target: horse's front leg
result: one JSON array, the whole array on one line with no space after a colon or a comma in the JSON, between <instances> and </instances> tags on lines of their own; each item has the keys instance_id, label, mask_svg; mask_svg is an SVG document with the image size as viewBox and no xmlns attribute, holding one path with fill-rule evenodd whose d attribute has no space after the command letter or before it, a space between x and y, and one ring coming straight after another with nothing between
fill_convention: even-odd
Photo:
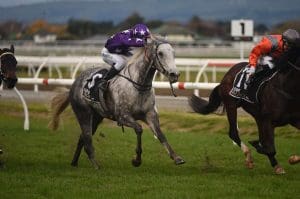
<instances>
[{"instance_id":1,"label":"horse's front leg","mask_svg":"<svg viewBox=\"0 0 300 199\"><path fill-rule=\"evenodd\" d=\"M132 161L133 166L137 167L141 165L142 159L141 160L142 148L142 143L141 139L143 130L141 125L137 123L134 119L134 118L127 114L126 114L122 116L121 116L118 121L119 125L126 125L124 126L130 127L134 129L137 136L137 141L136 150L136 156Z\"/></svg>"},{"instance_id":2,"label":"horse's front leg","mask_svg":"<svg viewBox=\"0 0 300 199\"><path fill-rule=\"evenodd\" d=\"M173 159L176 165L179 165L185 163L185 162L181 157L177 155L169 144L166 137L165 136L161 130L157 112L155 110L148 112L146 115L146 119L145 121L148 125L154 134L159 140L166 149L171 158L172 159Z\"/></svg>"},{"instance_id":3,"label":"horse's front leg","mask_svg":"<svg viewBox=\"0 0 300 199\"><path fill-rule=\"evenodd\" d=\"M277 174L284 174L285 170L279 165L277 160L275 157L276 153L274 139L274 128L270 121L271 120L266 119L269 118L265 116L257 120L256 118L256 121L258 126L259 132L259 141L257 145L256 146L254 145L257 151L258 152L267 156L268 157L272 167L274 168L274 172Z\"/></svg>"}]
</instances>

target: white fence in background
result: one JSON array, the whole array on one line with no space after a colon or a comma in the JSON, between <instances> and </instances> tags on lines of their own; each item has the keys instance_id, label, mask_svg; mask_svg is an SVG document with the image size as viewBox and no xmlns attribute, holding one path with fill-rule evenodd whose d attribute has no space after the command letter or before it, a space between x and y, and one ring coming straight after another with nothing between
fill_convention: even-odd
<instances>
[{"instance_id":1,"label":"white fence in background","mask_svg":"<svg viewBox=\"0 0 300 199\"><path fill-rule=\"evenodd\" d=\"M74 56L58 57L53 57L21 56L17 56L18 64L19 66L28 67L28 76L33 78L37 82L40 77L41 70L47 67L48 71L48 76L51 80L54 71L56 72L59 79L63 79L62 68L67 68L69 72L70 79L74 79L79 71L83 69L98 66L105 65L105 64L100 57L93 56L85 57ZM211 82L216 83L216 74L221 71L224 72L228 70L230 66L242 61L246 61L247 60L233 59L208 59L186 58L176 58L175 62L179 71L185 71L185 82L193 82L197 83L201 81L206 83ZM191 80L191 72L197 72L196 78L193 80ZM32 83L34 86L34 91L38 92L38 86L40 83ZM21 85L24 81L28 84L29 79L25 81L22 77L19 82ZM211 80L209 81L207 72L211 72ZM163 76L161 74L160 78L161 82L163 80Z\"/></svg>"},{"instance_id":2,"label":"white fence in background","mask_svg":"<svg viewBox=\"0 0 300 199\"><path fill-rule=\"evenodd\" d=\"M34 85L34 91L38 93L38 85L53 85L70 86L73 82L78 72L84 68L99 66L105 64L100 57L80 57L76 56L56 57L17 56L18 66L27 67L28 69L28 74L29 78L18 78L18 84ZM246 61L247 60L235 59L208 59L176 58L175 61L178 69L185 72L185 78L186 82L178 82L173 84L174 89L193 89L195 94L198 94L199 90L197 89L212 89L219 83L216 83L216 73L220 71L224 72L228 70L230 66L242 61ZM15 91L19 97L23 105L25 118L24 125L24 130L29 130L29 117L27 105L21 93L15 88ZM170 88L170 83L162 81L153 81L153 88ZM47 68L49 73L49 78L41 78L40 74L43 68ZM63 77L61 68L68 68L70 77L68 80ZM190 83L190 72L195 72L196 70L197 74L195 80ZM212 72L212 80L210 83L206 72ZM59 78L52 78L53 70L57 72Z\"/></svg>"}]
</instances>

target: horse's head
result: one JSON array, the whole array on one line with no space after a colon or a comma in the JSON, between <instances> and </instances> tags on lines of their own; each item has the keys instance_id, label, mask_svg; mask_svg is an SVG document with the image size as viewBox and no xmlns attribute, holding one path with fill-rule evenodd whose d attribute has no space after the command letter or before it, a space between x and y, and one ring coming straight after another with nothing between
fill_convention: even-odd
<instances>
[{"instance_id":1,"label":"horse's head","mask_svg":"<svg viewBox=\"0 0 300 199\"><path fill-rule=\"evenodd\" d=\"M17 62L17 61L14 55L14 47L15 46L11 45L9 50L8 48L0 49L0 66L1 64L0 73L0 85L2 81L2 80L9 89L15 88L14 87L17 82L16 70Z\"/></svg>"},{"instance_id":2,"label":"horse's head","mask_svg":"<svg viewBox=\"0 0 300 199\"><path fill-rule=\"evenodd\" d=\"M177 82L180 74L176 66L175 61L174 50L173 48L168 42L160 40L153 40L149 45L153 46L152 47L153 64L152 66L157 70L167 77L170 83L174 83Z\"/></svg>"}]
</instances>

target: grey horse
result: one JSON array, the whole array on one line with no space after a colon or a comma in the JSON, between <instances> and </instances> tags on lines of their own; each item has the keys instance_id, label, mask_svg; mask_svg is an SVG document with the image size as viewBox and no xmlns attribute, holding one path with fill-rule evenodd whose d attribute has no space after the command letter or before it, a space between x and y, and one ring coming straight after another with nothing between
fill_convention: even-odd
<instances>
[{"instance_id":1,"label":"grey horse","mask_svg":"<svg viewBox=\"0 0 300 199\"><path fill-rule=\"evenodd\" d=\"M59 123L59 116L70 103L79 123L82 132L81 133L71 165L77 167L80 154L83 147L94 167L98 170L99 166L94 157L94 149L92 143L92 136L103 119L106 118L117 121L118 125L125 126L133 128L137 136L136 156L132 161L133 166L139 167L141 163L142 145L141 139L143 130L141 125L136 120L140 120L146 123L167 151L171 159L173 159L177 166L186 162L176 154L168 142L160 127L159 119L155 104L155 96L152 87L152 82L156 71L158 71L168 78L172 89L172 83L177 82L179 75L174 59L174 50L170 44L165 41L156 38L151 40L147 46L137 49L132 57L128 60L127 64L121 72L110 81L107 91L102 99L106 102L101 104L92 102L83 97L82 92L84 84L93 73L106 67L100 67L88 69L84 71L77 77L70 90L58 93L52 100L52 118L49 125L53 130L57 130Z\"/></svg>"}]
</instances>

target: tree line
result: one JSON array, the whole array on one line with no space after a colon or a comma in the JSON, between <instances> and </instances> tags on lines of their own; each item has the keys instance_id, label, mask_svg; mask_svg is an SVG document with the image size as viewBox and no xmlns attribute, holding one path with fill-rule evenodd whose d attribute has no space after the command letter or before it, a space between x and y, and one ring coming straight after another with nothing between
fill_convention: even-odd
<instances>
[{"instance_id":1,"label":"tree line","mask_svg":"<svg viewBox=\"0 0 300 199\"><path fill-rule=\"evenodd\" d=\"M114 24L112 21L95 21L79 19L69 19L66 24L52 24L42 19L38 19L28 24L26 24L13 20L4 22L0 24L0 39L5 40L32 39L33 35L38 34L50 34L48 33L56 34L58 40L66 40L85 39L97 35L110 35L117 31L125 29L130 27L137 23L143 23L147 24L151 31L165 24L171 24L177 26L181 26L198 36L207 38L214 37L225 39L230 39L230 21L213 21L205 20L197 16L193 16L185 23L174 21L150 20L145 20L145 18L138 13L134 12L118 24ZM293 28L300 31L300 20L291 20L293 21L288 21L269 27L264 24L255 24L254 30L255 34L259 35L277 33L277 34L282 32L288 28Z\"/></svg>"}]
</instances>

